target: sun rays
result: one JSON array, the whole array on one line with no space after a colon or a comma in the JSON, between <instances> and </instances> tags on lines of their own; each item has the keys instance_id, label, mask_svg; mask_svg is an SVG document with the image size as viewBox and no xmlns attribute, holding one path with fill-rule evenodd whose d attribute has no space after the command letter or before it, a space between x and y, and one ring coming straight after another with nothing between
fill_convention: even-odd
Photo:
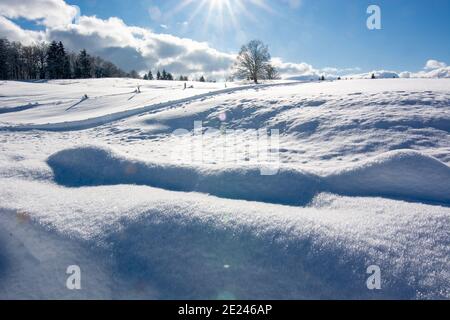
<instances>
[{"instance_id":1,"label":"sun rays","mask_svg":"<svg viewBox=\"0 0 450 320\"><path fill-rule=\"evenodd\" d=\"M189 15L188 22L192 22L196 19L203 19L203 24L207 27L213 27L218 28L221 30L231 27L236 30L240 30L240 20L244 19L252 21L256 21L255 17L251 12L253 6L268 12L272 11L266 0L186 0L182 0L180 4L174 9L173 13L176 13L182 10L190 10L193 12Z\"/></svg>"}]
</instances>

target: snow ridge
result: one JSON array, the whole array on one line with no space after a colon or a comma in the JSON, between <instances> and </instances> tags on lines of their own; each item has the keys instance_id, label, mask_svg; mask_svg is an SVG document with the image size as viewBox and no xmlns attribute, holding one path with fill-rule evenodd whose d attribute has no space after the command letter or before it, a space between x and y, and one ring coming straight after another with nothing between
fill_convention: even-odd
<instances>
[{"instance_id":1,"label":"snow ridge","mask_svg":"<svg viewBox=\"0 0 450 320\"><path fill-rule=\"evenodd\" d=\"M434 158L412 150L398 150L389 152L356 166L351 167L323 176L293 168L282 167L276 176L261 176L259 168L250 166L238 168L229 167L222 170L170 164L158 164L128 158L103 147L91 146L82 146L60 151L49 157L47 162L54 172L55 180L60 184L73 187L100 185L131 184L144 185L176 191L209 193L220 197L292 205L306 205L318 192L331 192L342 195L377 196L414 201L434 202L444 204L450 204L450 167Z\"/></svg>"}]
</instances>

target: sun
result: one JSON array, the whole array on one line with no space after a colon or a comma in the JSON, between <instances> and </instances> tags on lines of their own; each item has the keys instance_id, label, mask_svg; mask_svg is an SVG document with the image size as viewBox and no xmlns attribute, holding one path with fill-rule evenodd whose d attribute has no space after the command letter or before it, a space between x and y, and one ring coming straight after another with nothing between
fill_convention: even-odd
<instances>
[{"instance_id":1,"label":"sun","mask_svg":"<svg viewBox=\"0 0 450 320\"><path fill-rule=\"evenodd\" d=\"M209 0L211 8L212 7L216 7L221 8L224 4L228 2L228 3L231 1L227 0Z\"/></svg>"},{"instance_id":2,"label":"sun","mask_svg":"<svg viewBox=\"0 0 450 320\"><path fill-rule=\"evenodd\" d=\"M270 7L264 2L267 0L182 0L180 5L174 10L177 11L184 9L188 9L192 10L188 22L192 21L202 14L206 12L206 17L204 23L205 26L209 26L218 27L223 30L225 25L230 26L238 30L240 29L239 20L243 18L256 21L256 18L251 13L250 6L256 6L270 12Z\"/></svg>"}]
</instances>

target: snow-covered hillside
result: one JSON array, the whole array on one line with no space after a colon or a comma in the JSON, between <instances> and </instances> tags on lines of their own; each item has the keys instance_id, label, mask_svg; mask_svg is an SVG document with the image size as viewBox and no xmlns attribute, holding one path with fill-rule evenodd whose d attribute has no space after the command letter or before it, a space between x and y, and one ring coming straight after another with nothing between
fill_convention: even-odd
<instances>
[{"instance_id":1,"label":"snow-covered hillside","mask_svg":"<svg viewBox=\"0 0 450 320\"><path fill-rule=\"evenodd\" d=\"M260 85L232 83L187 83L172 81L141 81L129 79L52 81L42 83L0 82L0 298L147 298L151 299L184 298L280 298L398 298L403 299L450 298L450 79L389 79L312 82L276 81ZM66 268L71 265L81 266L82 290L68 290ZM368 290L366 268L372 265L381 267L382 290ZM256 130L269 132L270 160L258 158L266 148ZM271 174L262 174L267 165L274 170Z\"/></svg>"}]
</instances>

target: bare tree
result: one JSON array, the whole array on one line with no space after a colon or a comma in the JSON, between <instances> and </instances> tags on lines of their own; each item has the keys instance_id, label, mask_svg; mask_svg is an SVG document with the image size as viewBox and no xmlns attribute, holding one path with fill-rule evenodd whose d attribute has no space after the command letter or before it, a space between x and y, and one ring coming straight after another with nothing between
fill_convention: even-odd
<instances>
[{"instance_id":1,"label":"bare tree","mask_svg":"<svg viewBox=\"0 0 450 320\"><path fill-rule=\"evenodd\" d=\"M236 77L251 80L258 84L258 80L267 78L267 70L270 65L270 61L271 57L268 50L268 46L258 40L252 40L247 44L242 47L240 51L235 65L236 73Z\"/></svg>"},{"instance_id":2,"label":"bare tree","mask_svg":"<svg viewBox=\"0 0 450 320\"><path fill-rule=\"evenodd\" d=\"M266 68L266 79L271 80L275 80L280 79L280 76L277 69L271 64L268 64Z\"/></svg>"}]
</instances>

